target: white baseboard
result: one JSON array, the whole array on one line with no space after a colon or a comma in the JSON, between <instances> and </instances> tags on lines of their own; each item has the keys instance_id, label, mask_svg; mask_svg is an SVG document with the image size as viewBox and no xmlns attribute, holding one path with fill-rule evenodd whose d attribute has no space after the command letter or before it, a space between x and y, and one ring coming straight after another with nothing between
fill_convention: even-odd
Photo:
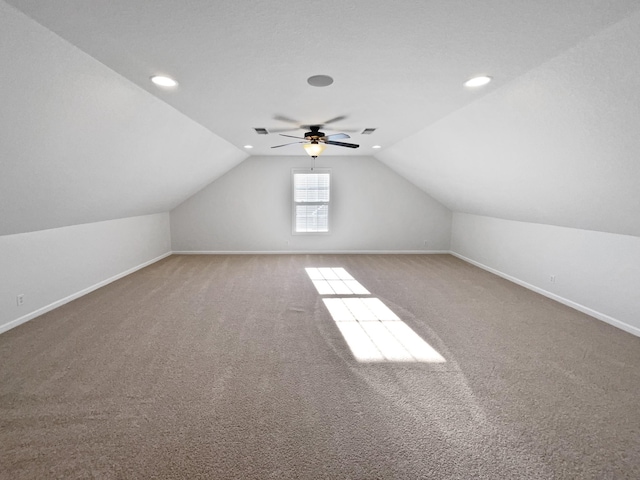
<instances>
[{"instance_id":1,"label":"white baseboard","mask_svg":"<svg viewBox=\"0 0 640 480\"><path fill-rule=\"evenodd\" d=\"M25 315L0 326L0 334L1 334L26 322L76 299L117 280L167 257L173 253L168 252L160 256L136 266L100 282L79 291Z\"/></svg>"},{"instance_id":2,"label":"white baseboard","mask_svg":"<svg viewBox=\"0 0 640 480\"><path fill-rule=\"evenodd\" d=\"M355 251L347 250L310 250L308 251L297 250L293 251L173 251L172 254L189 255L274 255L283 254L287 255L294 254L305 254L309 255L316 254L449 254L449 250L359 250Z\"/></svg>"},{"instance_id":3,"label":"white baseboard","mask_svg":"<svg viewBox=\"0 0 640 480\"><path fill-rule=\"evenodd\" d=\"M628 324L610 316L558 295L531 284L464 256L453 251L449 251L450 254L464 261L533 291L595 318L605 322L634 335L640 337L640 328Z\"/></svg>"}]
</instances>

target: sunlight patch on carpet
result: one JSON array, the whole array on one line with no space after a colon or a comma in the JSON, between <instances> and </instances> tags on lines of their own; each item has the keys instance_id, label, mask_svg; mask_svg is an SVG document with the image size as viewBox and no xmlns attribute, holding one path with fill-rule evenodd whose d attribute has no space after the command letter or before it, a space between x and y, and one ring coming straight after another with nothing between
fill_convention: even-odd
<instances>
[{"instance_id":1,"label":"sunlight patch on carpet","mask_svg":"<svg viewBox=\"0 0 640 480\"><path fill-rule=\"evenodd\" d=\"M417 362L444 363L446 360L378 298L369 296L354 296L343 298L323 298L324 303L354 356L360 362ZM307 273L320 295L371 295L366 289L342 268L305 268Z\"/></svg>"},{"instance_id":2,"label":"sunlight patch on carpet","mask_svg":"<svg viewBox=\"0 0 640 480\"><path fill-rule=\"evenodd\" d=\"M367 295L370 293L343 268L305 268L306 271L320 295Z\"/></svg>"},{"instance_id":3,"label":"sunlight patch on carpet","mask_svg":"<svg viewBox=\"0 0 640 480\"><path fill-rule=\"evenodd\" d=\"M345 339L355 358L362 362L419 362L442 363L446 361L441 355L396 315L378 298L323 298L324 303Z\"/></svg>"}]
</instances>

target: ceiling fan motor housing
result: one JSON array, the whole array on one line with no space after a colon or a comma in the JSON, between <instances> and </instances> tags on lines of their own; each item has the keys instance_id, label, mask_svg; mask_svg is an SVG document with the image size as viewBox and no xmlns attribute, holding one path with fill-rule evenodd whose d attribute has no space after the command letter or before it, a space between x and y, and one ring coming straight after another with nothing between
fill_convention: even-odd
<instances>
[{"instance_id":1,"label":"ceiling fan motor housing","mask_svg":"<svg viewBox=\"0 0 640 480\"><path fill-rule=\"evenodd\" d=\"M319 131L320 127L318 126L311 126L309 127L311 131L305 133L305 139L312 140L316 140L320 138L325 137L325 133Z\"/></svg>"}]
</instances>

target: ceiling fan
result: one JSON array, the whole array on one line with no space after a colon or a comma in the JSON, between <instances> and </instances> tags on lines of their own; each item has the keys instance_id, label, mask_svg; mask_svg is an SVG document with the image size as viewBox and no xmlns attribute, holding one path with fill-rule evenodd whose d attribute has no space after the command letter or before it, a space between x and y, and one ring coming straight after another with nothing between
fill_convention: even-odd
<instances>
[{"instance_id":1,"label":"ceiling fan","mask_svg":"<svg viewBox=\"0 0 640 480\"><path fill-rule=\"evenodd\" d=\"M305 150L309 155L315 158L326 148L326 145L332 145L350 148L358 148L359 145L350 143L340 142L338 140L351 138L347 133L339 133L327 135L323 132L320 129L331 123L338 122L347 118L343 115L330 119L323 123L311 125L302 125L297 121L282 115L276 115L273 119L289 123L297 124L299 129L310 129L301 137L280 133L280 135L291 138L295 138L302 141L288 143L271 147L272 148L278 148L289 145L302 143ZM288 131L289 129L283 130Z\"/></svg>"},{"instance_id":2,"label":"ceiling fan","mask_svg":"<svg viewBox=\"0 0 640 480\"><path fill-rule=\"evenodd\" d=\"M310 156L318 156L326 147L326 145L331 145L352 148L358 148L360 145L337 141L336 140L351 138L347 133L339 133L328 135L320 131L321 125L310 125L309 127L310 131L306 132L303 137L281 134L279 135L286 137L298 139L298 141L270 147L273 148L279 148L289 145L302 143L304 148Z\"/></svg>"}]
</instances>

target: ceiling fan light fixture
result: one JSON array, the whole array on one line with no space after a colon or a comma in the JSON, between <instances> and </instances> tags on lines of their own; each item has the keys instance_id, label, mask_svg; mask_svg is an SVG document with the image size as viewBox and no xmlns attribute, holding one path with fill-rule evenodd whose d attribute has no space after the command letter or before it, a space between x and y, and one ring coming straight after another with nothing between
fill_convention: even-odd
<instances>
[{"instance_id":1,"label":"ceiling fan light fixture","mask_svg":"<svg viewBox=\"0 0 640 480\"><path fill-rule=\"evenodd\" d=\"M312 157L316 157L318 156L325 150L326 146L325 144L317 143L307 143L309 144L304 144L303 147L308 155Z\"/></svg>"},{"instance_id":2,"label":"ceiling fan light fixture","mask_svg":"<svg viewBox=\"0 0 640 480\"><path fill-rule=\"evenodd\" d=\"M478 76L472 78L468 80L464 83L464 86L469 87L478 87L483 86L491 82L492 81L492 77L488 76Z\"/></svg>"},{"instance_id":3,"label":"ceiling fan light fixture","mask_svg":"<svg viewBox=\"0 0 640 480\"><path fill-rule=\"evenodd\" d=\"M155 75L149 78L155 85L166 88L173 88L177 87L178 83L177 81L170 77L162 75Z\"/></svg>"}]
</instances>

